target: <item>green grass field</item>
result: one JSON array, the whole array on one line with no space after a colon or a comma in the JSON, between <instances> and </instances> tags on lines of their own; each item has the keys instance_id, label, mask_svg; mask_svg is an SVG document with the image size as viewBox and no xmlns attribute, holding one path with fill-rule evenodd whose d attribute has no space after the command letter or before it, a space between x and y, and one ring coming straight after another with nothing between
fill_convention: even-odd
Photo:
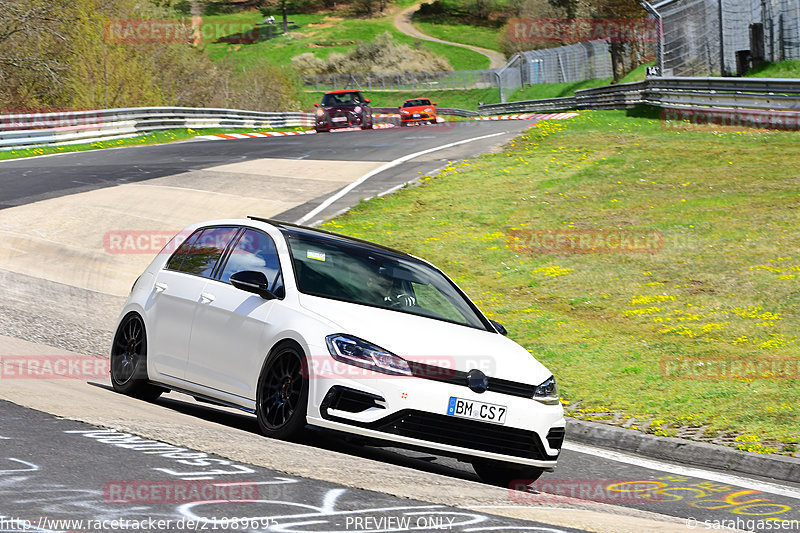
<instances>
[{"instance_id":1,"label":"green grass field","mask_svg":"<svg viewBox=\"0 0 800 533\"><path fill-rule=\"evenodd\" d=\"M800 60L788 60L776 63L766 63L752 70L745 75L747 77L784 78L800 78Z\"/></svg>"},{"instance_id":2,"label":"green grass field","mask_svg":"<svg viewBox=\"0 0 800 533\"><path fill-rule=\"evenodd\" d=\"M249 44L206 43L206 51L213 60L230 59L245 69L256 60L267 57L276 65L288 65L293 57L308 51L323 59L333 52L343 53L353 49L360 43L370 41L383 32L389 32L398 42L427 49L447 58L455 70L487 69L490 61L483 55L455 46L416 40L397 31L394 27L390 16L367 19L361 18L344 18L339 16L322 14L291 14L288 19L294 22L286 35L279 34L280 20L276 21L275 36L270 39L265 29L262 40ZM262 21L264 17L257 11L244 11L239 13L204 17L204 21L210 24L228 22L248 22L255 24Z\"/></svg>"},{"instance_id":3,"label":"green grass field","mask_svg":"<svg viewBox=\"0 0 800 533\"><path fill-rule=\"evenodd\" d=\"M655 117L633 117L621 111L585 112L577 119L541 123L507 146L506 152L448 166L444 171L398 193L359 204L352 211L323 225L328 229L386 244L428 258L453 276L490 317L504 323L513 337L554 371L570 415L586 419L601 420L657 434L709 439L757 452L796 453L799 436L800 385L798 364L800 321L800 236L799 183L794 163L800 155L800 137L795 133L662 123ZM522 247L511 235L544 230L602 235L625 231L626 235L661 236L650 251L592 250L551 252ZM780 363L781 357L794 359L793 370L743 370L742 362Z\"/></svg>"},{"instance_id":4,"label":"green grass field","mask_svg":"<svg viewBox=\"0 0 800 533\"><path fill-rule=\"evenodd\" d=\"M414 24L420 31L426 34L443 40L485 48L492 50L501 51L498 39L500 35L500 29L483 26L478 26L459 24L445 24L415 21Z\"/></svg>"}]
</instances>

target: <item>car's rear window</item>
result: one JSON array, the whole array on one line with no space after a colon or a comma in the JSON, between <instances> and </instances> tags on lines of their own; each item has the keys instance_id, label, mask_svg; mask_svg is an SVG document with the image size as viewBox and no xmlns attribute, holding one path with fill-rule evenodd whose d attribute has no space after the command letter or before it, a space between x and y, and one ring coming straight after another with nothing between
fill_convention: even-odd
<instances>
[{"instance_id":1,"label":"car's rear window","mask_svg":"<svg viewBox=\"0 0 800 533\"><path fill-rule=\"evenodd\" d=\"M323 96L322 105L325 106L333 106L350 105L363 104L364 100L359 92L349 92L345 93L328 93Z\"/></svg>"},{"instance_id":2,"label":"car's rear window","mask_svg":"<svg viewBox=\"0 0 800 533\"><path fill-rule=\"evenodd\" d=\"M298 288L303 293L413 314L482 329L488 328L473 306L441 272L422 262L382 252L378 250L331 240L288 236Z\"/></svg>"}]
</instances>

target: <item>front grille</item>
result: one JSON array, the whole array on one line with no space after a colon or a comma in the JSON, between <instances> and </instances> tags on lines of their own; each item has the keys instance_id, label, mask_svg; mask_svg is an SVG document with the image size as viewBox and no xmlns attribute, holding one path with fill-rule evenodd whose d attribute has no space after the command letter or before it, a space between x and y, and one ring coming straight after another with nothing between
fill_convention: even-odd
<instances>
[{"instance_id":1,"label":"front grille","mask_svg":"<svg viewBox=\"0 0 800 533\"><path fill-rule=\"evenodd\" d=\"M466 387L468 385L467 372L414 362L409 361L413 376L417 377ZM489 377L488 382L488 391L496 392L502 394L532 399L535 391L536 387L532 385L505 380L497 378Z\"/></svg>"},{"instance_id":2,"label":"front grille","mask_svg":"<svg viewBox=\"0 0 800 533\"><path fill-rule=\"evenodd\" d=\"M514 396L529 398L533 398L536 386L489 377L489 383L488 390L491 391Z\"/></svg>"},{"instance_id":3,"label":"front grille","mask_svg":"<svg viewBox=\"0 0 800 533\"><path fill-rule=\"evenodd\" d=\"M536 432L506 427L499 425L461 419L450 416L434 414L411 410L404 410L370 425L374 429L391 434L443 444L536 460L553 460L557 459L546 454L539 436Z\"/></svg>"}]
</instances>

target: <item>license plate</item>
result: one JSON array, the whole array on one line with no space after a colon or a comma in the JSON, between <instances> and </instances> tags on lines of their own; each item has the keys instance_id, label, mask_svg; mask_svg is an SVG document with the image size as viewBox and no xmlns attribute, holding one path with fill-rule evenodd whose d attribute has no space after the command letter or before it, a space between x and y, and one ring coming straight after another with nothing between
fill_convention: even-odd
<instances>
[{"instance_id":1,"label":"license plate","mask_svg":"<svg viewBox=\"0 0 800 533\"><path fill-rule=\"evenodd\" d=\"M477 420L499 424L504 424L507 411L507 407L499 405L480 402L450 396L446 414L453 416Z\"/></svg>"},{"instance_id":2,"label":"license plate","mask_svg":"<svg viewBox=\"0 0 800 533\"><path fill-rule=\"evenodd\" d=\"M343 122L347 120L347 118L345 117L333 117L331 120L334 122Z\"/></svg>"},{"instance_id":3,"label":"license plate","mask_svg":"<svg viewBox=\"0 0 800 533\"><path fill-rule=\"evenodd\" d=\"M413 114L413 118L420 118L421 115L419 114Z\"/></svg>"}]
</instances>

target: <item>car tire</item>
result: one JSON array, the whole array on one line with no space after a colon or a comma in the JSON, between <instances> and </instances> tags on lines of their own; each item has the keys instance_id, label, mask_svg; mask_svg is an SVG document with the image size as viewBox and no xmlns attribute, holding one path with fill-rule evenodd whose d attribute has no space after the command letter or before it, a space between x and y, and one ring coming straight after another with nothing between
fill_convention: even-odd
<instances>
[{"instance_id":1,"label":"car tire","mask_svg":"<svg viewBox=\"0 0 800 533\"><path fill-rule=\"evenodd\" d=\"M112 386L115 391L141 399L151 401L157 399L165 390L148 382L147 363L147 340L144 322L138 313L130 313L124 317L116 331L110 355L110 374Z\"/></svg>"},{"instance_id":2,"label":"car tire","mask_svg":"<svg viewBox=\"0 0 800 533\"><path fill-rule=\"evenodd\" d=\"M308 402L308 367L306 359L301 349L294 343L288 342L277 345L269 355L259 378L257 389L256 414L261 432L268 437L286 440L294 439L302 433L307 423L306 415Z\"/></svg>"},{"instance_id":3,"label":"car tire","mask_svg":"<svg viewBox=\"0 0 800 533\"><path fill-rule=\"evenodd\" d=\"M516 486L523 484L529 485L538 479L544 473L543 469L521 465L517 465L490 460L482 459L474 459L472 462L473 469L481 480L488 484L509 488L512 484Z\"/></svg>"}]
</instances>

